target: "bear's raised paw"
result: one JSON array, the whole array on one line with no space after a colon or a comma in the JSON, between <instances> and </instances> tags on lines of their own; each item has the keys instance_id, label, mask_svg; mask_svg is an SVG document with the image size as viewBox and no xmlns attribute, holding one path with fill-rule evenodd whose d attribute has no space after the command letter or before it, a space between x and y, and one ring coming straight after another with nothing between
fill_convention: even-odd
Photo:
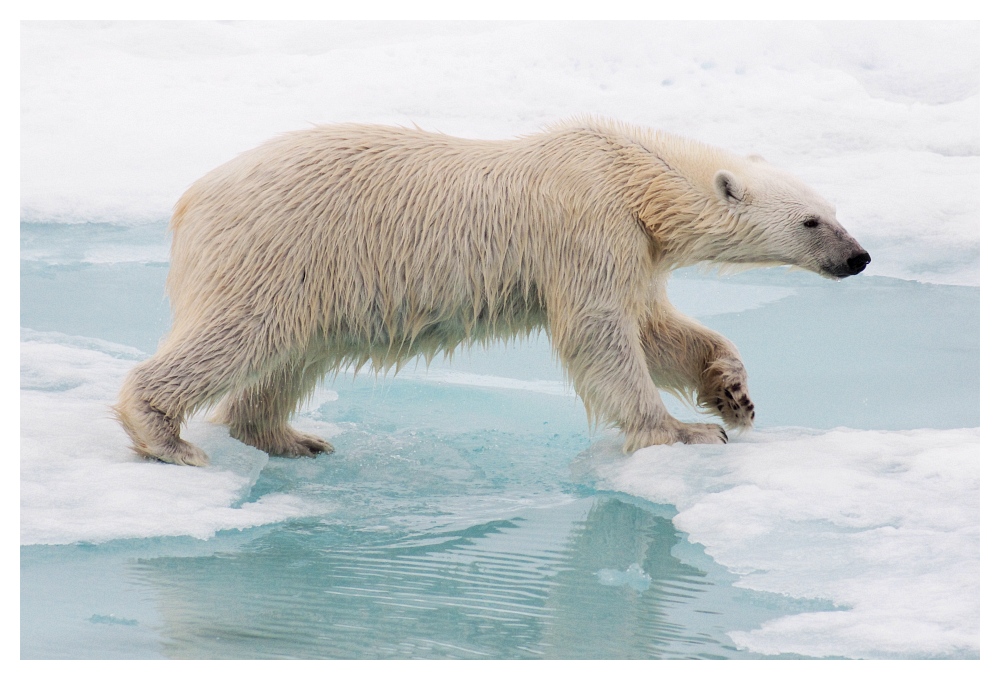
<instances>
[{"instance_id":1,"label":"bear's raised paw","mask_svg":"<svg viewBox=\"0 0 1000 680\"><path fill-rule=\"evenodd\" d=\"M702 388L698 392L698 404L718 414L727 426L741 429L753 427L755 415L754 406L749 396L747 385L747 377L742 362L734 358L714 360L703 373Z\"/></svg>"}]
</instances>

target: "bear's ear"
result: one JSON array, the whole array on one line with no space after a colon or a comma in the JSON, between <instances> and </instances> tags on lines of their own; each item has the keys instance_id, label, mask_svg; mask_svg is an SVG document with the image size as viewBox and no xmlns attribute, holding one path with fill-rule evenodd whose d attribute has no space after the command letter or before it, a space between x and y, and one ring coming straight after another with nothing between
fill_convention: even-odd
<instances>
[{"instance_id":1,"label":"bear's ear","mask_svg":"<svg viewBox=\"0 0 1000 680\"><path fill-rule=\"evenodd\" d=\"M743 201L744 197L744 189L742 183L738 180L734 174L726 170L719 170L714 177L714 184L717 192L722 199L733 204Z\"/></svg>"}]
</instances>

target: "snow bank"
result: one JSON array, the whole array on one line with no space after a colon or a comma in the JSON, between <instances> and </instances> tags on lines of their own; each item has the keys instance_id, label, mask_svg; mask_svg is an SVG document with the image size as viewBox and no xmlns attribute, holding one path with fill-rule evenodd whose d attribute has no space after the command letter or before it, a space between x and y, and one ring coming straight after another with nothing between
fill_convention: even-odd
<instances>
[{"instance_id":1,"label":"snow bank","mask_svg":"<svg viewBox=\"0 0 1000 680\"><path fill-rule=\"evenodd\" d=\"M220 530L250 527L330 510L330 503L279 493L268 494L253 502L244 502L268 458L266 454L229 438L223 427L200 422L184 435L213 451L211 468L187 468L140 460L128 448L128 439L110 413L124 374L142 353L127 347L55 333L39 334L25 331L21 345L21 544L50 544L184 534L207 539Z\"/></svg>"},{"instance_id":2,"label":"snow bank","mask_svg":"<svg viewBox=\"0 0 1000 680\"><path fill-rule=\"evenodd\" d=\"M674 524L718 562L741 576L738 586L802 597L828 599L847 608L842 611L806 613L777 619L756 630L729 632L735 643L758 653L879 657L978 656L979 643L979 428L958 430L862 431L840 429L831 431L775 430L750 434L724 447L650 447L627 457L603 452L578 462L597 478L599 486L677 507Z\"/></svg>"}]
</instances>

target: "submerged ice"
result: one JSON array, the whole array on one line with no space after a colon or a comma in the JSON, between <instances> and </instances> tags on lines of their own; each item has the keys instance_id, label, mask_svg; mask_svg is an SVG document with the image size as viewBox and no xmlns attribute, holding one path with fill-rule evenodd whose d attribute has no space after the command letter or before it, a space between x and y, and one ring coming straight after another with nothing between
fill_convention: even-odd
<instances>
[{"instance_id":1,"label":"submerged ice","mask_svg":"<svg viewBox=\"0 0 1000 680\"><path fill-rule=\"evenodd\" d=\"M310 525L303 552L369 535L402 546L426 534L428 555L450 550L448 539L430 537L511 520L510 537L523 550L520 518L533 512L548 529L548 513L602 488L656 504L684 538L670 552L685 563L734 575L698 585L700 600L724 585L788 598L778 607L726 594L716 616L690 611L690 624L710 637L699 653L722 656L797 654L809 656L944 657L978 656L978 289L865 277L834 283L783 272L754 272L728 278L683 271L669 284L679 307L736 340L747 362L761 427L723 447L651 448L623 458L613 432L590 436L583 407L566 385L545 338L459 353L450 363L411 364L393 378L362 373L329 379L297 417L296 426L329 438L338 452L312 461L275 460L226 436L225 429L196 416L184 434L212 455L212 467L201 471L139 461L108 410L126 370L152 351L168 320L142 308L143 296L134 291L124 298L95 297L89 307L90 336L72 311L26 303L21 345L22 443L22 544L35 546L176 536L221 540L227 530L260 527L269 542ZM648 555L609 562L597 558L572 581L576 599L590 588L607 589L608 603L641 595L676 608ZM114 281L134 264L39 265L22 268L22 297L71 303L82 281ZM171 624L173 655L254 655L244 647L209 646L180 631L214 615L184 595L189 618ZM228 575L201 559L176 568L207 569L197 597L217 603ZM689 641L668 646L635 642L636 655L680 655ZM545 646L516 651L482 641L487 655L545 656ZM137 336L116 321L122 313L142 321L142 349L121 342ZM405 590L344 600L364 604L369 596L407 608ZM595 643L561 636L562 655L582 654ZM412 654L476 656L474 652L417 646ZM354 567L346 562L338 568L346 598ZM357 638L343 638L343 655L361 654ZM674 402L671 411L688 420L703 417ZM87 617L150 618L101 610ZM460 606L438 592L433 609ZM118 626L104 625L101 639L112 645ZM387 639L385 656L410 653ZM543 545L563 540L558 533L538 538ZM227 624L234 633L252 612ZM544 618L535 639L557 621ZM169 559L170 550L151 550L156 559ZM149 634L143 623L128 636ZM554 575L563 567L538 565Z\"/></svg>"}]
</instances>

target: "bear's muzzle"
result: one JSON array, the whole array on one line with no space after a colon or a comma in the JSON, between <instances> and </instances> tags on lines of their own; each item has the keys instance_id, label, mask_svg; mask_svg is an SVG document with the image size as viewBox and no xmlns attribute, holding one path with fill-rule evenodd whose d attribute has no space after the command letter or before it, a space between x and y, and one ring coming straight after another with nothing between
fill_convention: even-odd
<instances>
[{"instance_id":1,"label":"bear's muzzle","mask_svg":"<svg viewBox=\"0 0 1000 680\"><path fill-rule=\"evenodd\" d=\"M871 261L869 253L865 251L861 251L861 252L851 257L847 260L848 275L856 275L863 271Z\"/></svg>"},{"instance_id":2,"label":"bear's muzzle","mask_svg":"<svg viewBox=\"0 0 1000 680\"><path fill-rule=\"evenodd\" d=\"M827 268L827 273L832 276L841 279L861 273L872 260L868 252L858 246L843 262L837 265Z\"/></svg>"}]
</instances>

